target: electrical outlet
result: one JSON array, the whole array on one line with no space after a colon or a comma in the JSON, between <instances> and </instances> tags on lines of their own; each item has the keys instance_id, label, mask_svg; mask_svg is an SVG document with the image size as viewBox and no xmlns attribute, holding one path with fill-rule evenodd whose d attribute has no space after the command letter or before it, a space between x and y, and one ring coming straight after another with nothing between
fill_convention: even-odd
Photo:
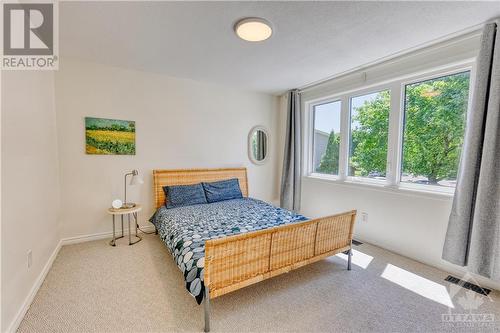
<instances>
[{"instance_id":1,"label":"electrical outlet","mask_svg":"<svg viewBox=\"0 0 500 333\"><path fill-rule=\"evenodd\" d=\"M368 221L368 213L364 212L363 211L361 215L362 217L362 221L363 223L367 223Z\"/></svg>"},{"instance_id":2,"label":"electrical outlet","mask_svg":"<svg viewBox=\"0 0 500 333\"><path fill-rule=\"evenodd\" d=\"M27 253L27 266L28 270L31 268L33 260L32 255L32 250L29 250Z\"/></svg>"}]
</instances>

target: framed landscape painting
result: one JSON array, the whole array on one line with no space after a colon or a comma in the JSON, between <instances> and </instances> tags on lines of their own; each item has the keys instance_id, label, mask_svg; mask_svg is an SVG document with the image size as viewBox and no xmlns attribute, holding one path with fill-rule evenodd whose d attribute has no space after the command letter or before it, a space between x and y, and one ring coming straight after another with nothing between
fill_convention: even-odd
<instances>
[{"instance_id":1,"label":"framed landscape painting","mask_svg":"<svg viewBox=\"0 0 500 333\"><path fill-rule=\"evenodd\" d=\"M86 154L111 155L135 155L135 121L131 121L110 119L86 117L85 122L86 148Z\"/></svg>"}]
</instances>

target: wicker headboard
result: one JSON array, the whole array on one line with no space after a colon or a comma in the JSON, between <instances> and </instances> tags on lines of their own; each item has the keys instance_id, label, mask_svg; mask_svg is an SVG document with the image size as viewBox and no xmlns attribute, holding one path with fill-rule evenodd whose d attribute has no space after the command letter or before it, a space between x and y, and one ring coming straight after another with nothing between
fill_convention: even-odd
<instances>
[{"instance_id":1,"label":"wicker headboard","mask_svg":"<svg viewBox=\"0 0 500 333\"><path fill-rule=\"evenodd\" d=\"M216 169L189 169L167 170L153 170L153 178L155 202L155 207L158 208L162 206L165 202L165 195L163 189L164 186L173 185L188 185L203 182L210 182L234 178L238 179L243 196L247 198L248 194L247 172L246 168L220 168Z\"/></svg>"}]
</instances>

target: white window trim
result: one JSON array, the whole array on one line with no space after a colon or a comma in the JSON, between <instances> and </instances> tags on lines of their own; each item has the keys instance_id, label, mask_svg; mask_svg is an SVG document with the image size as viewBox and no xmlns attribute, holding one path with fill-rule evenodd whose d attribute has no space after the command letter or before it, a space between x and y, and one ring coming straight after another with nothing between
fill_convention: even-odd
<instances>
[{"instance_id":1,"label":"white window trim","mask_svg":"<svg viewBox=\"0 0 500 333\"><path fill-rule=\"evenodd\" d=\"M347 95L348 101L347 109L348 115L348 123L347 140L346 145L347 145L346 168L346 180L355 183L365 183L382 185L386 185L389 179L388 174L389 168L387 167L389 159L389 141L388 144L388 148L386 160L386 180L368 178L368 177L353 176L349 176L348 174L350 147L350 140L352 119L351 118L351 102L353 98L365 96L371 94L379 93L385 91L389 91L391 98L391 104L392 102L392 91L386 83L386 85L376 86L371 88ZM389 126L391 121L388 118ZM392 108L389 117L392 113ZM388 134L389 136L390 130Z\"/></svg>"},{"instance_id":2,"label":"white window trim","mask_svg":"<svg viewBox=\"0 0 500 333\"><path fill-rule=\"evenodd\" d=\"M341 102L341 108L344 103L338 98L329 98L324 100L319 101L313 104L311 104L311 108L309 114L309 125L311 129L308 140L309 140L312 149L309 149L310 155L307 160L308 166L306 170L308 170L308 173L326 176L331 179L338 179L342 172L340 169L340 160L339 163L339 175L333 175L317 173L314 170L314 145L315 123L315 111L313 107L330 103ZM340 127L341 143L342 141L343 130L342 127L342 109L341 111L341 129ZM339 149L339 161L340 159L340 151Z\"/></svg>"},{"instance_id":3,"label":"white window trim","mask_svg":"<svg viewBox=\"0 0 500 333\"><path fill-rule=\"evenodd\" d=\"M470 72L469 102L471 100L475 75L475 58L461 62L417 72L398 77L379 83L335 93L319 98L303 101L304 119L304 139L303 143L304 153L304 169L303 176L309 178L356 186L368 186L404 193L415 193L419 195L426 195L442 197L452 197L456 188L428 185L421 185L401 182L402 153L403 148L402 143L404 126L403 122L404 116L404 97L406 85L436 78L468 71ZM350 98L388 89L391 95L391 108L389 116L389 123L386 180L378 180L369 178L347 176L348 171L350 116ZM341 101L341 140L339 152L339 175L329 175L314 172L313 168L314 140L314 106L335 101Z\"/></svg>"},{"instance_id":4,"label":"white window trim","mask_svg":"<svg viewBox=\"0 0 500 333\"><path fill-rule=\"evenodd\" d=\"M304 179L309 180L317 182L321 182L334 185L359 188L366 189L388 193L392 193L416 197L430 198L444 200L452 200L454 193L434 191L430 191L425 189L417 188L419 189L414 189L410 188L375 184L364 182L359 182L343 181L336 179L330 179L330 177L326 177L323 175L311 174L313 175L304 176Z\"/></svg>"}]
</instances>

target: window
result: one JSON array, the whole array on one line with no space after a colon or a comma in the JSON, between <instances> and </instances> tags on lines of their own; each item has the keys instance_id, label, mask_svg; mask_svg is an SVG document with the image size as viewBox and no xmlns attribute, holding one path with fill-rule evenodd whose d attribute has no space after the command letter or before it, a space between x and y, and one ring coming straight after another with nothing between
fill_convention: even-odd
<instances>
[{"instance_id":1,"label":"window","mask_svg":"<svg viewBox=\"0 0 500 333\"><path fill-rule=\"evenodd\" d=\"M472 62L468 66L457 65L423 74L401 78L357 91L350 91L333 95L325 102L326 98L318 99L318 102L305 100L309 114L305 150L307 172L318 178L350 182L425 192L452 193L456 185L460 157L464 136L469 95L469 86Z\"/></svg>"},{"instance_id":2,"label":"window","mask_svg":"<svg viewBox=\"0 0 500 333\"><path fill-rule=\"evenodd\" d=\"M403 154L401 173L401 182L428 185L435 185L449 187L455 187L462 144L464 135L465 119L468 104L470 71L405 85L405 92Z\"/></svg>"},{"instance_id":3,"label":"window","mask_svg":"<svg viewBox=\"0 0 500 333\"><path fill-rule=\"evenodd\" d=\"M340 132L341 114L341 101L334 101L331 102L315 105L313 109L314 115L313 151L313 168L314 172L323 174L338 175L339 171Z\"/></svg>"},{"instance_id":4,"label":"window","mask_svg":"<svg viewBox=\"0 0 500 333\"><path fill-rule=\"evenodd\" d=\"M360 96L350 98L350 142L348 175L355 177L365 177L377 179L385 179L386 174L388 134L389 126L390 100L390 90L382 91Z\"/></svg>"}]
</instances>

